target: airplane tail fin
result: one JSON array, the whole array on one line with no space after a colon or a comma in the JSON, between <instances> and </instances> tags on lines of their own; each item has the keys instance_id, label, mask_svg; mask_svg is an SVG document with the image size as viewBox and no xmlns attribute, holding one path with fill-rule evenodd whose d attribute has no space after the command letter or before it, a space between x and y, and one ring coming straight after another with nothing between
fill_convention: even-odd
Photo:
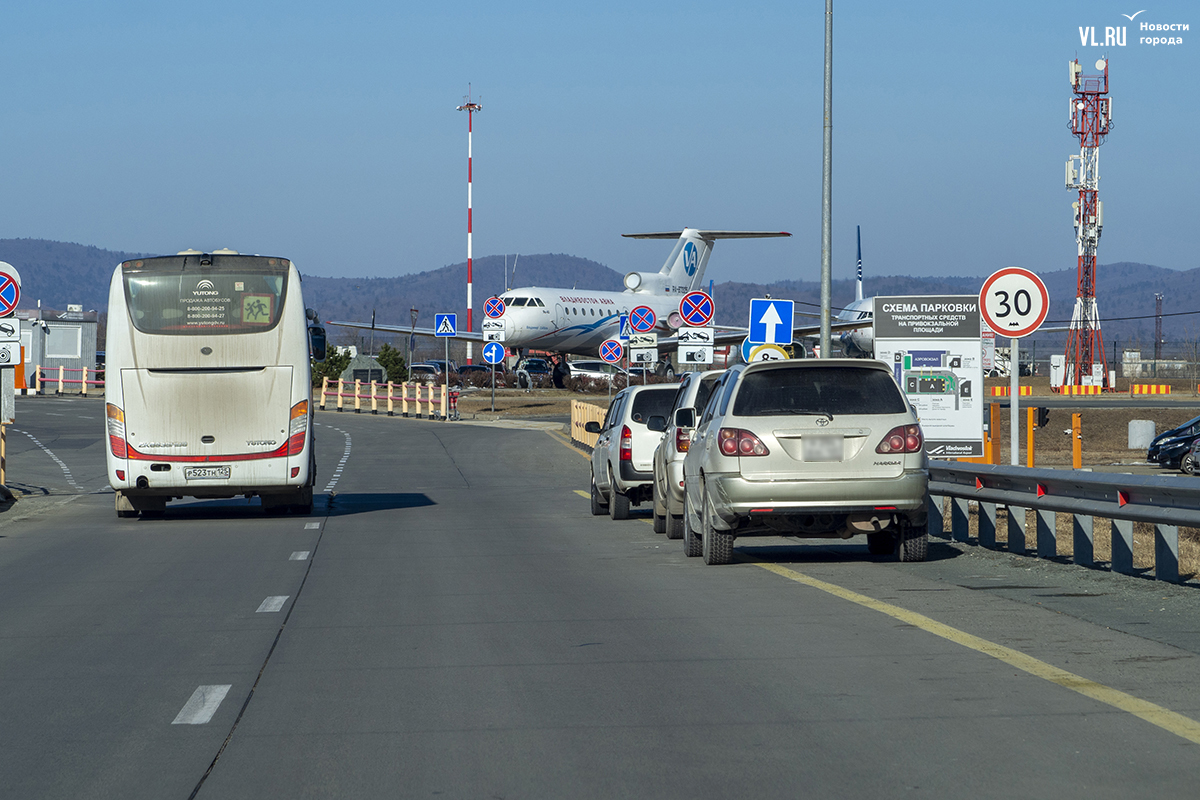
<instances>
[{"instance_id":1,"label":"airplane tail fin","mask_svg":"<svg viewBox=\"0 0 1200 800\"><path fill-rule=\"evenodd\" d=\"M626 276L626 286L631 289L646 288L661 288L671 292L678 288L689 291L699 288L703 283L705 270L715 241L721 239L787 237L792 234L784 232L721 231L685 228L681 231L631 234L622 234L627 238L650 239L677 239L677 243L658 274L632 273Z\"/></svg>"},{"instance_id":2,"label":"airplane tail fin","mask_svg":"<svg viewBox=\"0 0 1200 800\"><path fill-rule=\"evenodd\" d=\"M863 300L863 276L862 267L861 244L861 231L860 226L856 226L857 246L857 266L856 289L856 300Z\"/></svg>"}]
</instances>

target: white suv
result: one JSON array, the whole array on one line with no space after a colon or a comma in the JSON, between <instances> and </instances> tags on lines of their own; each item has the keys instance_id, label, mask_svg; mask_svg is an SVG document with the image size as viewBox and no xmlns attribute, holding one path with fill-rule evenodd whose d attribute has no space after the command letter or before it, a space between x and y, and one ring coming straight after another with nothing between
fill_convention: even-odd
<instances>
[{"instance_id":1,"label":"white suv","mask_svg":"<svg viewBox=\"0 0 1200 800\"><path fill-rule=\"evenodd\" d=\"M662 422L651 420L649 427L653 430L661 425L666 428L653 456L653 523L655 532L665 532L670 539L683 539L684 525L683 520L684 506L683 461L690 444L692 428L679 426L676 418L681 409L696 409L694 416L699 416L724 370L684 373L670 412ZM689 539L685 543L685 552L691 556L700 555L700 548Z\"/></svg>"},{"instance_id":2,"label":"white suv","mask_svg":"<svg viewBox=\"0 0 1200 800\"><path fill-rule=\"evenodd\" d=\"M603 423L590 422L584 427L588 432L600 434L592 453L591 511L596 516L608 511L613 520L627 519L631 505L637 505L652 498L652 457L662 433L650 430L645 423L653 416L665 417L670 411L677 389L675 385L628 387L618 393L610 406Z\"/></svg>"}]
</instances>

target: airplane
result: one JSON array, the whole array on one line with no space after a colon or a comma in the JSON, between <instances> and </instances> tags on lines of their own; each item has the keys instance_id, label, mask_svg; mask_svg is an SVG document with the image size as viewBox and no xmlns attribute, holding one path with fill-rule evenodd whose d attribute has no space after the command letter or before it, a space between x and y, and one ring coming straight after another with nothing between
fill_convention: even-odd
<instances>
[{"instance_id":1,"label":"airplane","mask_svg":"<svg viewBox=\"0 0 1200 800\"><path fill-rule=\"evenodd\" d=\"M503 331L503 344L519 354L526 349L595 356L604 340L618 337L619 317L639 306L649 306L655 313L659 349L678 344L677 331L684 326L678 310L684 294L702 287L705 270L716 239L791 237L789 232L728 231L685 228L681 231L623 234L628 239L676 239L674 248L658 272L631 272L625 275L623 292L543 287L529 287L509 290L499 295L505 306L504 314L496 319L484 318L482 325L487 331ZM330 325L433 336L434 329L367 323L329 321ZM715 325L714 345L740 343L748 329ZM488 341L482 331L458 331L453 338L476 342ZM795 326L795 336L812 335L815 326Z\"/></svg>"}]
</instances>

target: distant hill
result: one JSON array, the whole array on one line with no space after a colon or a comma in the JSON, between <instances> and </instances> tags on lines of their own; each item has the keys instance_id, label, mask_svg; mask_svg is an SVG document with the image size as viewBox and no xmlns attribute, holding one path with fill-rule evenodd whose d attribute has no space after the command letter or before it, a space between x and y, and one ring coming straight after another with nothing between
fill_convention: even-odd
<instances>
[{"instance_id":1,"label":"distant hill","mask_svg":"<svg viewBox=\"0 0 1200 800\"><path fill-rule=\"evenodd\" d=\"M305 300L325 320L369 321L374 310L377 323L409 326L409 308L418 308L420 326L432 326L434 312L455 311L465 323L465 262L394 278L341 278L304 275ZM86 310L106 311L108 285L113 268L121 261L146 254L110 251L90 246L34 239L0 239L0 259L14 264L23 275L23 307L34 307L39 298L46 307L63 308L69 303L81 303ZM1200 269L1177 271L1139 263L1123 262L1099 266L1099 301L1106 349L1130 347L1153 348L1155 293L1164 295L1164 314L1200 310ZM592 260L564 254L520 255L514 276L509 258L509 286L564 286L618 291L622 286L622 274ZM726 282L715 286L719 324L744 325L750 298L767 295L799 301L798 308L815 314L819 307L819 281L784 280L768 284ZM947 277L869 276L866 287L868 294L976 294L984 277ZM473 266L476 327L482 314L483 299L504 290L505 258L498 255L476 259ZM1041 273L1053 300L1048 319L1062 325L1071 317L1076 289L1076 269ZM1171 342L1200 340L1200 315L1164 316L1164 338ZM836 309L850 302L855 294L853 280L834 280L833 303ZM330 329L335 341L352 341L360 334ZM1039 334L1038 340L1061 344L1063 333Z\"/></svg>"},{"instance_id":2,"label":"distant hill","mask_svg":"<svg viewBox=\"0 0 1200 800\"><path fill-rule=\"evenodd\" d=\"M111 276L117 264L127 259L147 255L143 253L114 252L92 246L36 239L0 239L0 259L15 266L21 275L22 308L35 308L39 299L45 307L64 309L67 304L81 304L85 310L106 311Z\"/></svg>"}]
</instances>

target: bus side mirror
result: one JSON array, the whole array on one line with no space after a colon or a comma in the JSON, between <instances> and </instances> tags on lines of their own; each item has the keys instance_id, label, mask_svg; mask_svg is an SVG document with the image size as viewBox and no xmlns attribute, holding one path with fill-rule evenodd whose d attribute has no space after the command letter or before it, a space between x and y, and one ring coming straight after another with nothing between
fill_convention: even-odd
<instances>
[{"instance_id":1,"label":"bus side mirror","mask_svg":"<svg viewBox=\"0 0 1200 800\"><path fill-rule=\"evenodd\" d=\"M688 407L686 408L680 408L675 411L674 421L676 428L694 428L696 423L696 412L694 408Z\"/></svg>"},{"instance_id":2,"label":"bus side mirror","mask_svg":"<svg viewBox=\"0 0 1200 800\"><path fill-rule=\"evenodd\" d=\"M326 360L327 342L326 332L323 327L313 326L309 328L310 345L313 359L317 362L322 362Z\"/></svg>"}]
</instances>

